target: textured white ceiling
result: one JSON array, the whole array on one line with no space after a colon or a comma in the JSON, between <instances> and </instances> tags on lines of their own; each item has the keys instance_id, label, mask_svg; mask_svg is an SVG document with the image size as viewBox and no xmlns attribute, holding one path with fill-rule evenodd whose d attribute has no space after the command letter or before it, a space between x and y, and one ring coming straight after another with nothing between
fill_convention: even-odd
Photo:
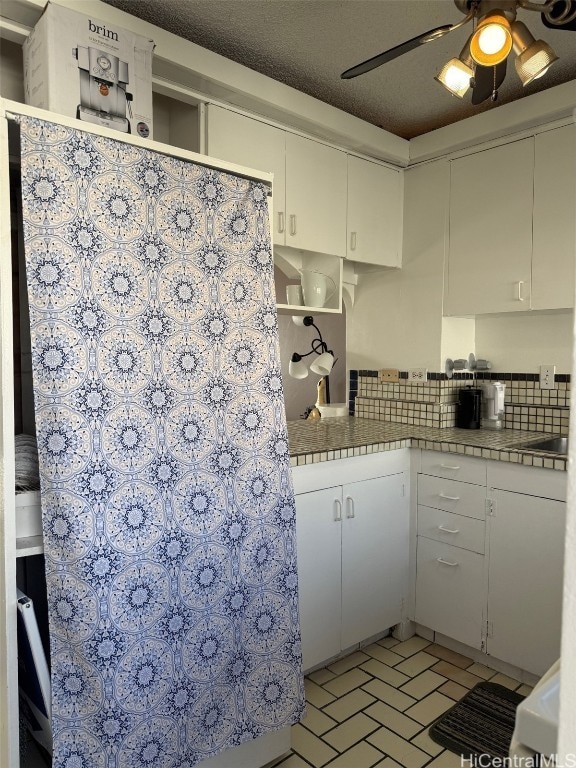
<instances>
[{"instance_id":1,"label":"textured white ceiling","mask_svg":"<svg viewBox=\"0 0 576 768\"><path fill-rule=\"evenodd\" d=\"M552 30L543 25L538 13L520 10L517 17L525 22L536 39L544 39L551 44L560 58L544 77L524 89L515 73L512 56L508 64L508 72L497 102L473 106L468 97L458 100L433 80L434 76L448 59L458 55L471 30L470 25L413 51L371 72L349 81L340 80L341 71L436 26L455 23L463 18L452 0L103 0L108 3L270 77L289 85L404 138L410 138L481 112L576 78L576 32Z\"/></svg>"}]
</instances>

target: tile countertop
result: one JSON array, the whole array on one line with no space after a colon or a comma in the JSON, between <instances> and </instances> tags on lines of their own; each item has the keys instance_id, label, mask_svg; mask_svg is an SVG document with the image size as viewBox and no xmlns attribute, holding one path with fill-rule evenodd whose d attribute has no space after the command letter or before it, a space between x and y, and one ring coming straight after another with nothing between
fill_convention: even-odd
<instances>
[{"instance_id":1,"label":"tile countertop","mask_svg":"<svg viewBox=\"0 0 576 768\"><path fill-rule=\"evenodd\" d=\"M566 471L568 457L541 452L517 449L510 447L523 441L543 439L553 436L547 433L507 429L499 430L469 430L454 428L434 428L386 422L354 417L324 419L316 422L301 420L288 422L289 445L291 466L296 466L407 447L428 449L557 470Z\"/></svg>"}]
</instances>

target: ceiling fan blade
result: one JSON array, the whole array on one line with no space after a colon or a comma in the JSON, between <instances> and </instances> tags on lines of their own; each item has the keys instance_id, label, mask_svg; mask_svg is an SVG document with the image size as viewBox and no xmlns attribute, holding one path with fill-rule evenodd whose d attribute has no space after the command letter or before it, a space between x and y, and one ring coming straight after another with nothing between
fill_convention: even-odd
<instances>
[{"instance_id":1,"label":"ceiling fan blade","mask_svg":"<svg viewBox=\"0 0 576 768\"><path fill-rule=\"evenodd\" d=\"M472 94L472 104L477 105L491 97L493 93L497 90L505 79L507 66L507 61L506 59L494 67L487 67L476 65L474 77L474 86Z\"/></svg>"},{"instance_id":2,"label":"ceiling fan blade","mask_svg":"<svg viewBox=\"0 0 576 768\"><path fill-rule=\"evenodd\" d=\"M453 25L445 25L430 30L367 60L347 70L341 74L341 79L350 79L368 72L426 43L444 36L452 30Z\"/></svg>"}]
</instances>

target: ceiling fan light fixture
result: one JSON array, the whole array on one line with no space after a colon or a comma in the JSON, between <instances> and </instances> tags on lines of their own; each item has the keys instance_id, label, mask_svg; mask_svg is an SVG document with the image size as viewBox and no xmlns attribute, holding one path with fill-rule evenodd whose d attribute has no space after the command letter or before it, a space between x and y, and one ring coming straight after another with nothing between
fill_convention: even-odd
<instances>
[{"instance_id":1,"label":"ceiling fan light fixture","mask_svg":"<svg viewBox=\"0 0 576 768\"><path fill-rule=\"evenodd\" d=\"M547 72L549 68L558 58L551 46L542 40L536 41L523 22L515 21L512 26L512 33L514 50L517 55L515 63L516 71L523 85L527 85Z\"/></svg>"},{"instance_id":2,"label":"ceiling fan light fixture","mask_svg":"<svg viewBox=\"0 0 576 768\"><path fill-rule=\"evenodd\" d=\"M470 81L474 74L473 69L458 58L451 58L434 78L439 82L451 93L461 99L466 94L470 87Z\"/></svg>"},{"instance_id":3,"label":"ceiling fan light fixture","mask_svg":"<svg viewBox=\"0 0 576 768\"><path fill-rule=\"evenodd\" d=\"M470 54L476 63L487 67L497 65L506 59L512 48L513 43L510 23L501 11L492 11L480 20L476 29L470 37Z\"/></svg>"}]
</instances>

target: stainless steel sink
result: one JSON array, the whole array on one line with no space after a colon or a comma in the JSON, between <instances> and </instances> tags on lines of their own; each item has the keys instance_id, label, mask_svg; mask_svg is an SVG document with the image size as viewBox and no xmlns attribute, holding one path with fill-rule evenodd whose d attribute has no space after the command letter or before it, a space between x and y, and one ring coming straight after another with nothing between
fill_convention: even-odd
<instances>
[{"instance_id":1,"label":"stainless steel sink","mask_svg":"<svg viewBox=\"0 0 576 768\"><path fill-rule=\"evenodd\" d=\"M516 444L510 447L522 450L527 450L544 452L562 455L568 454L569 438L559 436L540 440L531 440Z\"/></svg>"}]
</instances>

